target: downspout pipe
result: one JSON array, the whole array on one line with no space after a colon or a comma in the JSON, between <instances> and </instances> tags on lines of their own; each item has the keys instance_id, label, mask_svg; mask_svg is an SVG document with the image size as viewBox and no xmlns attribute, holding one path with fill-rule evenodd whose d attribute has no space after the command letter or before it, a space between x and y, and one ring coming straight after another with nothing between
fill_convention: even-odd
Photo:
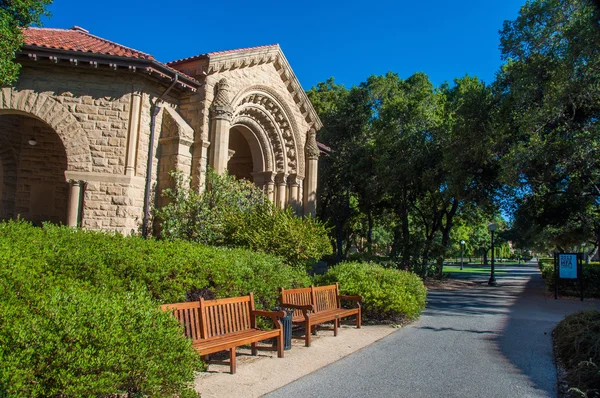
<instances>
[{"instance_id":1,"label":"downspout pipe","mask_svg":"<svg viewBox=\"0 0 600 398\"><path fill-rule=\"evenodd\" d=\"M152 181L152 171L154 152L154 145L156 121L156 117L160 111L161 105L169 92L174 88L178 81L179 76L176 72L172 83L160 97L151 104L151 110L150 131L148 155L147 163L146 184L144 206L144 216L142 226L142 237L147 239L149 230L150 201L151 197Z\"/></svg>"}]
</instances>

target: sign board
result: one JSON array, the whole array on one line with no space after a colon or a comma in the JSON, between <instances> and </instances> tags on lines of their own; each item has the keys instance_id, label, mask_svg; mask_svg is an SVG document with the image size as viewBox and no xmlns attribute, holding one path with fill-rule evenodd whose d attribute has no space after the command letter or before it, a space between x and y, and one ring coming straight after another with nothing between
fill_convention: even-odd
<instances>
[{"instance_id":1,"label":"sign board","mask_svg":"<svg viewBox=\"0 0 600 398\"><path fill-rule=\"evenodd\" d=\"M558 258L559 278L566 279L578 279L578 274L577 272L578 268L578 258L577 254L559 254Z\"/></svg>"}]
</instances>

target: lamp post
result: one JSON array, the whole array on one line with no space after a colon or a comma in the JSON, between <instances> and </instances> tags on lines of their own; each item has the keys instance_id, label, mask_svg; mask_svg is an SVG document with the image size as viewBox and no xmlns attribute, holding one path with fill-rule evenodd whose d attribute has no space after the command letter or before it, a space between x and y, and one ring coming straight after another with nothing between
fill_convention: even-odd
<instances>
[{"instance_id":1,"label":"lamp post","mask_svg":"<svg viewBox=\"0 0 600 398\"><path fill-rule=\"evenodd\" d=\"M465 241L463 240L460 241L461 247L461 265L460 269L463 270L464 256L464 249Z\"/></svg>"},{"instance_id":2,"label":"lamp post","mask_svg":"<svg viewBox=\"0 0 600 398\"><path fill-rule=\"evenodd\" d=\"M497 225L495 223L491 223L488 225L488 229L491 233L491 270L490 277L488 283L489 286L497 286L497 283L495 277L495 268L494 237L494 233L497 229Z\"/></svg>"}]
</instances>

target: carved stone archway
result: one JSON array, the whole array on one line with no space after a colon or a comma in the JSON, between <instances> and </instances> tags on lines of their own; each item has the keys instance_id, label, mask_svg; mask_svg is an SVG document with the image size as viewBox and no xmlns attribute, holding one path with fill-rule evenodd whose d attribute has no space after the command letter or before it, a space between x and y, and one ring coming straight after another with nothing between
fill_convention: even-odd
<instances>
[{"instance_id":1,"label":"carved stone archway","mask_svg":"<svg viewBox=\"0 0 600 398\"><path fill-rule=\"evenodd\" d=\"M77 119L71 113L68 108L46 94L34 92L30 90L18 91L11 88L3 88L0 97L0 114L22 114L36 118L46 123L57 133L64 145L67 155L67 171L91 171L92 166L90 146L88 138Z\"/></svg>"}]
</instances>

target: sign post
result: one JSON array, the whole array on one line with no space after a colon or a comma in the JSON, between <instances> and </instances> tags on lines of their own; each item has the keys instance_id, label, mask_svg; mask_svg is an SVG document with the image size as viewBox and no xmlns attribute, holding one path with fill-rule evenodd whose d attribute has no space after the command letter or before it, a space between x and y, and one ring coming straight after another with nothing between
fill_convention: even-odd
<instances>
[{"instance_id":1,"label":"sign post","mask_svg":"<svg viewBox=\"0 0 600 398\"><path fill-rule=\"evenodd\" d=\"M578 253L555 253L554 258L555 284L555 299L558 299L558 285L561 280L566 279L571 280L576 279L579 285L581 302L583 299L583 287L582 264L582 256Z\"/></svg>"}]
</instances>

